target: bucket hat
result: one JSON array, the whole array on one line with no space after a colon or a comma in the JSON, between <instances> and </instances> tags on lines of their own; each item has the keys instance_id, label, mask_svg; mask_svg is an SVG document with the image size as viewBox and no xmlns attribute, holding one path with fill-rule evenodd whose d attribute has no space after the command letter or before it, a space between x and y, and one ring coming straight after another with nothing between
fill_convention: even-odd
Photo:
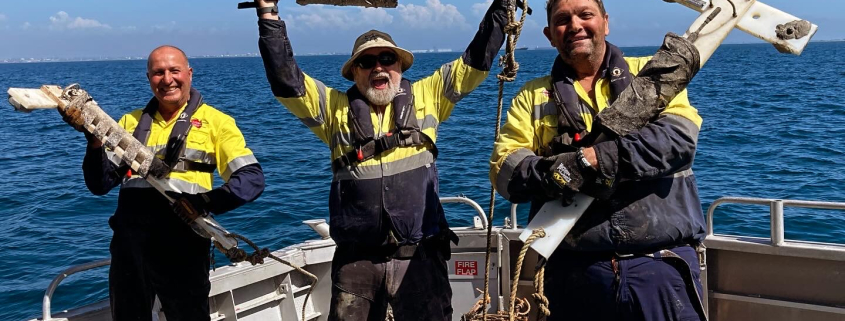
<instances>
[{"instance_id":1,"label":"bucket hat","mask_svg":"<svg viewBox=\"0 0 845 321\"><path fill-rule=\"evenodd\" d=\"M354 81L352 69L354 63L361 55L365 51L372 48L390 48L396 53L399 63L401 63L401 69L403 72L410 68L413 63L414 57L412 53L405 49L398 47L391 37L386 33L376 30L370 30L359 36L356 40L354 44L351 57L346 61L342 67L341 72L344 78Z\"/></svg>"}]
</instances>

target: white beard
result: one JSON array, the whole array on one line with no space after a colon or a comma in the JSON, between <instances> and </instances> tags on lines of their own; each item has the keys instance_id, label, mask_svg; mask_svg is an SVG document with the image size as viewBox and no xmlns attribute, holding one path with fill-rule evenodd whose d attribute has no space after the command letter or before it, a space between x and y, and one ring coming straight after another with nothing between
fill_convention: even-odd
<instances>
[{"instance_id":1,"label":"white beard","mask_svg":"<svg viewBox=\"0 0 845 321\"><path fill-rule=\"evenodd\" d=\"M368 99L371 104L378 106L385 106L392 102L392 101L399 91L400 86L398 81L389 80L386 89L376 89L369 85L363 95ZM386 72L378 74L390 77Z\"/></svg>"}]
</instances>

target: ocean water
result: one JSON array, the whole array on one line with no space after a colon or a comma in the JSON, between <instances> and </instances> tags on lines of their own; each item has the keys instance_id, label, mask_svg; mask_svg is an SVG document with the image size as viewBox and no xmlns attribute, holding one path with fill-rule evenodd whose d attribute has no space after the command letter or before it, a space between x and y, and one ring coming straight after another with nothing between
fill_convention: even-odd
<instances>
[{"instance_id":1,"label":"ocean water","mask_svg":"<svg viewBox=\"0 0 845 321\"><path fill-rule=\"evenodd\" d=\"M845 43L812 43L800 57L779 54L769 45L723 45L688 88L690 99L704 119L694 166L704 210L721 195L833 201L845 201L845 176L842 165L845 152L845 106L840 97L845 85ZM85 143L83 136L64 124L55 110L20 114L3 101L0 114L4 120L0 129L0 192L0 306L5 307L1 320L20 320L39 316L42 296L51 279L67 267L107 257L111 231L106 222L116 206L117 188L105 197L92 196L83 185L81 166ZM194 85L209 103L233 116L265 170L268 188L257 201L217 218L230 230L252 238L258 245L276 250L317 236L300 221L315 218L328 218L328 194L331 177L328 149L272 97L260 58L193 59ZM493 75L457 106L450 119L440 127L439 160L442 196L466 195L487 208L489 200L488 162L494 135L497 83ZM114 61L25 64L0 64L0 89L80 82L109 114L116 118L133 109L142 107L151 95L143 61ZM800 240L845 243L845 215L840 211L786 209L786 238ZM70 276L54 295L54 312L107 298L107 268ZM716 232L766 237L769 232L768 209L754 206L728 206L716 213ZM517 83L506 84L506 98L512 97L524 81L547 74L556 53L551 50L517 51L520 68ZM351 84L340 76L341 56L297 57L303 70L332 87L346 90ZM419 79L460 54L456 53L418 54L415 65L405 77ZM447 216L453 226L471 225L473 213L467 206L446 205ZM498 197L495 223L500 225L509 212L509 203ZM628 56L651 55L657 47L623 48ZM520 222L525 224L527 206L522 206ZM227 262L218 256L218 266Z\"/></svg>"}]
</instances>

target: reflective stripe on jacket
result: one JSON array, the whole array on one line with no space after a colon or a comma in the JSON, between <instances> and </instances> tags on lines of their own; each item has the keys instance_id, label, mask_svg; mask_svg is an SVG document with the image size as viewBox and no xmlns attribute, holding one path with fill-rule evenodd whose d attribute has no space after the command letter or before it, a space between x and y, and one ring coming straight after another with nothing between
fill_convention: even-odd
<instances>
[{"instance_id":1,"label":"reflective stripe on jacket","mask_svg":"<svg viewBox=\"0 0 845 321\"><path fill-rule=\"evenodd\" d=\"M201 105L191 119L196 121L186 140L185 158L201 163L214 164L226 183L212 190L213 173L205 171L172 171L167 178L168 185L183 192L194 193L207 192L210 201L207 209L214 214L223 214L259 197L264 189L265 183L263 171L250 150L246 148L243 136L232 118L207 105ZM112 229L144 229L158 233L163 226L177 226L184 225L173 212L166 198L139 176L127 177L128 165L117 166L110 159L116 156L102 147L87 149L83 163L83 170L86 186L94 195L104 195L116 186L121 185L117 209L110 222ZM165 122L157 112L152 123L147 146L160 157L175 121ZM134 131L143 110L138 109L122 117L118 123L129 132Z\"/></svg>"},{"instance_id":2,"label":"reflective stripe on jacket","mask_svg":"<svg viewBox=\"0 0 845 321\"><path fill-rule=\"evenodd\" d=\"M691 170L702 119L688 101L687 92L683 90L655 120L639 131L612 141L602 142L594 146L602 174L617 179L617 189L610 201L595 201L564 241L562 248L592 251L635 251L673 244L694 242L704 238L703 216L694 177ZM558 133L557 106L549 96L552 91L551 76L546 76L529 81L513 100L500 136L495 144L491 162L490 179L499 194L515 203L533 201L531 212L532 218L546 200L540 182L546 169L535 166L545 148ZM593 115L610 105L608 79L599 79L595 85L596 107L579 83L575 81L575 89L580 99L579 113L588 130L592 129ZM637 74L650 57L626 58L632 74Z\"/></svg>"},{"instance_id":3,"label":"reflective stripe on jacket","mask_svg":"<svg viewBox=\"0 0 845 321\"><path fill-rule=\"evenodd\" d=\"M204 103L197 110L191 118L193 125L185 142L184 158L193 162L216 165L217 170L224 181L228 181L232 173L245 166L258 163L251 150L247 148L245 140L233 118ZM172 171L166 179L169 185L175 187L180 191L194 194L208 191L212 189L213 173L189 170L184 172ZM155 113L153 120L147 146L160 157L164 157L164 148L177 117L165 122L160 114ZM129 132L133 132L142 114L142 109L137 109L121 118L118 123ZM122 188L152 188L145 179L137 175L125 179L122 184ZM108 157L115 157L112 152L107 152ZM175 115L180 115L184 105Z\"/></svg>"}]
</instances>

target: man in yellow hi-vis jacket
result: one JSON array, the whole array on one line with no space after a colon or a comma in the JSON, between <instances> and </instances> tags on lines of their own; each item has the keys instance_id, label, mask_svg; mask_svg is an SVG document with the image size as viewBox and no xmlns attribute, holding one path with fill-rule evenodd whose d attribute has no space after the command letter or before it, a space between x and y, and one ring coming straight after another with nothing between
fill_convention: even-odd
<instances>
[{"instance_id":1,"label":"man in yellow hi-vis jacket","mask_svg":"<svg viewBox=\"0 0 845 321\"><path fill-rule=\"evenodd\" d=\"M548 25L543 32L559 53L549 75L529 81L514 98L491 158L490 179L500 195L514 203L531 202L530 218L537 214L545 202L570 199L575 193L582 192L596 198L546 263L545 286L550 305L550 320L698 320L704 316L698 297L700 293L699 264L694 247L705 238L704 221L695 180L691 170L702 120L683 91L659 104L649 100L648 91L625 91L637 75L674 75L687 83L698 68L698 61L658 71L649 63L650 57L635 58L623 56L622 51L604 40L609 33L609 17L601 0L550 0L547 7ZM645 126L620 137L605 132L606 111L615 111L619 108L625 111L646 110Z\"/></svg>"},{"instance_id":2,"label":"man in yellow hi-vis jacket","mask_svg":"<svg viewBox=\"0 0 845 321\"><path fill-rule=\"evenodd\" d=\"M94 195L104 195L119 184L120 188L117 208L108 222L114 233L110 246L111 260L109 275L110 308L113 320L151 320L154 300L157 295L167 320L209 320L209 254L210 240L195 233L188 224L199 215L221 214L254 200L263 192L265 183L263 172L233 118L203 102L202 94L192 87L192 70L183 51L173 46L161 46L151 52L148 60L147 73L153 97L145 108L136 110L123 116L117 123L149 148L168 165L170 172L163 179L167 185L167 193L178 201L173 205L140 175L131 171L128 165L116 166L110 159L117 156L104 148L99 140L87 134L88 145L83 164L85 183ZM212 187L214 171L219 173L225 183L217 188ZM65 120L72 124L81 122L71 120L82 115L66 115Z\"/></svg>"},{"instance_id":3,"label":"man in yellow hi-vis jacket","mask_svg":"<svg viewBox=\"0 0 845 321\"><path fill-rule=\"evenodd\" d=\"M329 320L384 320L388 302L397 320L452 320L451 292L447 272L450 232L439 200L437 171L435 167L437 131L439 124L447 119L458 102L473 90L487 77L493 60L504 41L507 8L514 5L512 0L494 0L476 35L462 57L443 65L428 77L412 82L402 78L402 73L413 65L414 56L398 46L388 34L374 30L364 33L355 41L352 55L341 69L341 74L356 84L344 92L331 88L305 74L296 64L283 20L279 20L275 1L260 1L259 6L259 46L269 82L276 98L330 147L333 175L329 200L331 236L337 244L332 273L333 290Z\"/></svg>"}]
</instances>

